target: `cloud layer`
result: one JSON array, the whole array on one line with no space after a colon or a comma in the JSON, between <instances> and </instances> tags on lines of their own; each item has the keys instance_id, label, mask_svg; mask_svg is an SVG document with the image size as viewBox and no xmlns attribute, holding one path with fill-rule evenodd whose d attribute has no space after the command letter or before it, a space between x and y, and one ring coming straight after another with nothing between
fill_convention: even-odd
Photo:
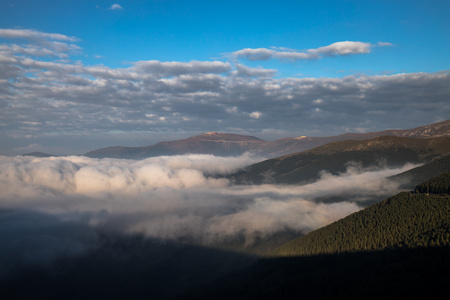
<instances>
[{"instance_id":1,"label":"cloud layer","mask_svg":"<svg viewBox=\"0 0 450 300\"><path fill-rule=\"evenodd\" d=\"M371 53L371 47L380 46L392 46L392 44L384 42L380 42L376 45L368 43L353 41L343 41L334 43L327 46L316 48L318 49L309 49L305 51L300 51L291 49L279 48L272 49L262 48L253 49L249 48L244 49L233 52L232 55L238 58L244 58L253 61L273 59L292 61L304 60L319 59L328 56L336 56Z\"/></svg>"},{"instance_id":2,"label":"cloud layer","mask_svg":"<svg viewBox=\"0 0 450 300\"><path fill-rule=\"evenodd\" d=\"M279 77L279 70L250 67L234 61L212 61L164 62L153 60L132 62L123 68L113 68L101 65L86 65L77 60L82 50L78 45L79 39L60 34L24 29L0 29L0 37L4 43L0 45L0 139L7 145L21 142L21 146L41 144L45 141L68 144L67 153L84 153L94 148L79 149L80 143L73 142L81 138L99 141L108 137L119 145L118 139L146 133L145 138L161 137L148 143L186 137L204 132L215 131L250 134L267 139L301 135L317 136L339 134L346 131L373 131L392 128L411 128L446 119L450 113L447 103L450 95L450 74L446 71L435 73L417 73L386 75L357 75L338 78L311 78ZM322 47L301 51L281 48L267 49L245 49L234 52L235 57L251 60L277 59L294 60L367 53L375 46L384 46L389 43L338 42ZM10 147L0 150L4 154L22 154ZM106 146L112 142L97 144L95 148Z\"/></svg>"},{"instance_id":3,"label":"cloud layer","mask_svg":"<svg viewBox=\"0 0 450 300\"><path fill-rule=\"evenodd\" d=\"M327 224L361 209L373 197L388 195L398 191L398 186L385 180L385 176L393 175L411 167L389 170L362 170L352 167L339 176L323 173L320 181L302 186L282 186L272 185L250 186L230 186L228 180L219 177L255 161L255 159L246 155L233 158L223 158L206 155L188 155L171 157L156 157L140 161L111 159L94 159L78 156L43 158L0 156L0 238L3 242L0 248L0 264L7 273L20 265L47 266L59 258L78 256L97 247L100 231L116 234L143 234L148 237L166 240L186 241L209 246L239 237L251 245L255 237L268 237L286 230L304 233ZM323 201L317 200L338 195L344 202Z\"/></svg>"}]
</instances>

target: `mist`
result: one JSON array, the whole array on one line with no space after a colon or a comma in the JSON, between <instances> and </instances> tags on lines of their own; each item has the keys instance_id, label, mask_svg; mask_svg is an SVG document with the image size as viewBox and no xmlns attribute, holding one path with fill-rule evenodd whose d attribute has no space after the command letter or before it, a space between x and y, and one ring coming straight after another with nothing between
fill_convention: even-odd
<instances>
[{"instance_id":1,"label":"mist","mask_svg":"<svg viewBox=\"0 0 450 300\"><path fill-rule=\"evenodd\" d=\"M414 167L409 165L396 169L362 169L350 164L345 174L334 175L323 172L317 182L304 185L231 185L228 179L222 177L261 159L246 154L238 157L217 157L210 155L192 155L157 157L143 160L97 159L77 156L41 158L19 156L15 157L0 156L0 239L3 244L0 249L0 277L9 276L22 265L31 265L44 268L52 265L58 259L80 256L98 247L99 237L102 232L121 235L142 235L148 238L170 241L183 241L198 245L211 247L237 237L244 237L246 245L252 244L256 237L268 237L287 230L303 234L342 218L367 206L374 197L387 196L399 192L399 185L384 178ZM338 196L338 201L322 200Z\"/></svg>"}]
</instances>

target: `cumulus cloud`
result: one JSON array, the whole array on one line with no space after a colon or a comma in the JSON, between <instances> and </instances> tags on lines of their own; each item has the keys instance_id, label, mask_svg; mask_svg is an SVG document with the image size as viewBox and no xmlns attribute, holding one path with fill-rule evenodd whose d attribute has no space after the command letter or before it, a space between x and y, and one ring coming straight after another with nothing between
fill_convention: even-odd
<instances>
[{"instance_id":1,"label":"cumulus cloud","mask_svg":"<svg viewBox=\"0 0 450 300\"><path fill-rule=\"evenodd\" d=\"M27 29L0 29L0 37L10 39L17 39L40 40L55 40L73 42L79 41L79 39L74 37L70 37L62 34L54 33L47 33L35 30Z\"/></svg>"},{"instance_id":2,"label":"cumulus cloud","mask_svg":"<svg viewBox=\"0 0 450 300\"><path fill-rule=\"evenodd\" d=\"M319 59L325 56L337 56L370 53L372 47L379 46L391 46L392 44L384 42L379 42L376 44L354 41L343 41L334 43L327 46L301 51L293 49L277 48L273 49L261 48L251 49L253 48L247 48L233 52L232 55L238 58L244 58L253 61L275 59L294 61L302 60Z\"/></svg>"},{"instance_id":3,"label":"cumulus cloud","mask_svg":"<svg viewBox=\"0 0 450 300\"><path fill-rule=\"evenodd\" d=\"M187 63L183 62L162 62L153 60L151 61L139 61L134 64L137 70L137 71L148 72L154 74L158 74L162 76L169 76L185 74L194 73L223 73L232 69L230 63L217 61L211 61L213 62L205 61L204 62L198 61L192 61Z\"/></svg>"},{"instance_id":4,"label":"cumulus cloud","mask_svg":"<svg viewBox=\"0 0 450 300\"><path fill-rule=\"evenodd\" d=\"M256 111L249 114L249 115L251 118L258 119L262 117L264 115L260 112Z\"/></svg>"},{"instance_id":5,"label":"cumulus cloud","mask_svg":"<svg viewBox=\"0 0 450 300\"><path fill-rule=\"evenodd\" d=\"M241 64L235 64L236 69L235 73L237 76L252 77L273 77L277 72L277 70L271 69L255 68L251 68Z\"/></svg>"},{"instance_id":6,"label":"cumulus cloud","mask_svg":"<svg viewBox=\"0 0 450 300\"><path fill-rule=\"evenodd\" d=\"M332 56L335 55L343 55L356 54L369 53L370 49L373 45L369 43L349 41L342 42L337 42L327 46L309 50L309 52Z\"/></svg>"},{"instance_id":7,"label":"cumulus cloud","mask_svg":"<svg viewBox=\"0 0 450 300\"><path fill-rule=\"evenodd\" d=\"M80 41L78 38L56 33L47 33L35 30L27 29L0 29L0 38L15 40L19 41L26 41L22 44L9 44L0 45L0 54L7 55L16 62L19 61L15 54L20 54L26 57L33 56L52 56L60 58L67 58L69 57L68 53L74 52L82 49L73 43Z\"/></svg>"},{"instance_id":8,"label":"cumulus cloud","mask_svg":"<svg viewBox=\"0 0 450 300\"><path fill-rule=\"evenodd\" d=\"M124 8L120 5L118 4L115 4L111 5L110 9L113 10L121 10Z\"/></svg>"}]
</instances>

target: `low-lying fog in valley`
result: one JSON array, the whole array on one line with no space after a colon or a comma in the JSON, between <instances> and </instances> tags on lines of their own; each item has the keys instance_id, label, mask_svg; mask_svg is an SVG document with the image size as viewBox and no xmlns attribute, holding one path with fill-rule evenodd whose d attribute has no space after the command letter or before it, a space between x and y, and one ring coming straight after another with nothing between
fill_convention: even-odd
<instances>
[{"instance_id":1,"label":"low-lying fog in valley","mask_svg":"<svg viewBox=\"0 0 450 300\"><path fill-rule=\"evenodd\" d=\"M78 156L40 158L20 156L14 157L0 156L0 253L0 278L6 278L16 268L28 265L43 266L51 265L56 259L75 257L82 255L97 247L100 232L123 234L140 234L155 239L187 242L197 245L213 247L238 235L245 237L245 244L251 244L256 236L268 237L287 230L303 234L342 218L367 206L373 197L388 196L399 191L398 185L384 178L414 167L410 164L399 169L359 169L356 164L349 164L347 172L338 176L323 172L319 181L304 185L232 185L226 176L243 167L262 160L247 154L239 157L226 158L207 155L193 155L158 157L142 160L96 159ZM337 196L341 199L324 201Z\"/></svg>"}]
</instances>

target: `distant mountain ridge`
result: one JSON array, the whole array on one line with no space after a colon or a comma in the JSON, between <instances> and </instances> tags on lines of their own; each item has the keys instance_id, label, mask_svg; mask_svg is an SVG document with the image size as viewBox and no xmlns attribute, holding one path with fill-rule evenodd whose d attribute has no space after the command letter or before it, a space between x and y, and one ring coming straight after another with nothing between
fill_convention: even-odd
<instances>
[{"instance_id":1,"label":"distant mountain ridge","mask_svg":"<svg viewBox=\"0 0 450 300\"><path fill-rule=\"evenodd\" d=\"M85 156L96 158L103 158L107 157L114 158L141 159L157 156L168 155L199 154L210 154L218 156L233 156L240 155L246 152L252 152L267 158L271 158L307 150L329 143L346 140L364 140L382 136L389 136L423 138L450 136L450 119L442 122L432 124L411 129L399 130L388 130L376 132L364 133L347 133L335 136L325 137L306 137L306 136L282 138L271 142L263 140L253 136L214 132L210 132L180 140L160 142L156 144L148 146L137 147L115 146L97 149L86 153Z\"/></svg>"},{"instance_id":2,"label":"distant mountain ridge","mask_svg":"<svg viewBox=\"0 0 450 300\"><path fill-rule=\"evenodd\" d=\"M232 156L239 155L257 148L261 145L268 142L252 136L213 132L209 132L200 135L181 140L160 142L151 146L135 147L126 147L116 146L98 149L86 153L85 156L97 158L102 158L106 157L115 158L142 159L149 157L168 155L197 154L213 154L219 156Z\"/></svg>"},{"instance_id":3,"label":"distant mountain ridge","mask_svg":"<svg viewBox=\"0 0 450 300\"><path fill-rule=\"evenodd\" d=\"M57 156L59 155L55 155L41 152L32 152L28 153L22 155L24 156L28 156L39 157L52 157Z\"/></svg>"}]
</instances>

